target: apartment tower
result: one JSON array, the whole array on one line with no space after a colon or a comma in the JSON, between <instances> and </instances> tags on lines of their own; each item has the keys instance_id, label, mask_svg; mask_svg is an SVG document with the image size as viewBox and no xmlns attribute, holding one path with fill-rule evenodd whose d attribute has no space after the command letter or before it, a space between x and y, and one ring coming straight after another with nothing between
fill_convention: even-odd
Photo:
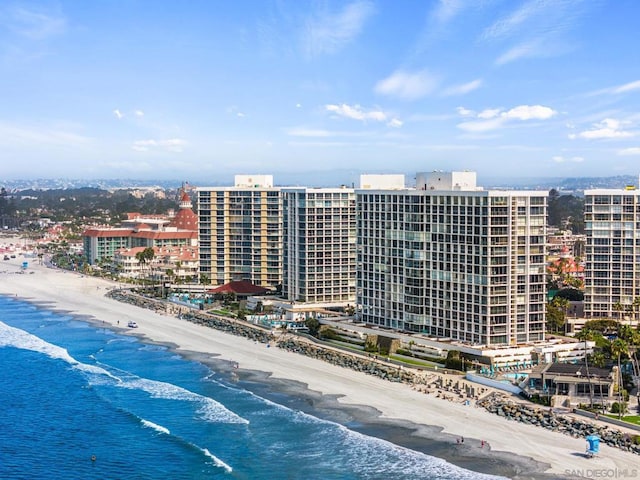
<instances>
[{"instance_id":1,"label":"apartment tower","mask_svg":"<svg viewBox=\"0 0 640 480\"><path fill-rule=\"evenodd\" d=\"M199 221L200 273L210 279L211 285L221 285L234 281L246 280L263 287L274 288L282 282L282 207L280 188L273 188L273 177L269 175L235 175L234 187L210 187L198 188L197 212Z\"/></svg>"},{"instance_id":2,"label":"apartment tower","mask_svg":"<svg viewBox=\"0 0 640 480\"><path fill-rule=\"evenodd\" d=\"M282 188L283 209L283 297L292 301L344 305L355 304L356 276L356 218L355 195L353 188L306 188Z\"/></svg>"},{"instance_id":3,"label":"apartment tower","mask_svg":"<svg viewBox=\"0 0 640 480\"><path fill-rule=\"evenodd\" d=\"M585 259L585 288L584 313L586 318L608 318L621 319L638 311L638 302L640 298L640 191L632 186L625 189L597 189L585 191L585 230L586 236Z\"/></svg>"},{"instance_id":4,"label":"apartment tower","mask_svg":"<svg viewBox=\"0 0 640 480\"><path fill-rule=\"evenodd\" d=\"M484 346L514 345L544 340L545 324L545 284L546 192L484 190L476 186L476 174L472 172L417 173L415 189L393 190L356 189L358 254L357 308L359 316L366 323Z\"/></svg>"}]
</instances>

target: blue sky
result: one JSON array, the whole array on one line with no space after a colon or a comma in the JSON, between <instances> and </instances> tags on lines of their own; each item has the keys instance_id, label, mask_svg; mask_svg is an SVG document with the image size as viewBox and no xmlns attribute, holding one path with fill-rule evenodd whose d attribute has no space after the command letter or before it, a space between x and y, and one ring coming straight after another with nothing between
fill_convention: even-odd
<instances>
[{"instance_id":1,"label":"blue sky","mask_svg":"<svg viewBox=\"0 0 640 480\"><path fill-rule=\"evenodd\" d=\"M230 177L235 173L273 173L278 184L278 174L312 172L339 177L342 171L365 173L410 173L435 170L475 170L482 176L603 176L640 173L640 56L638 24L640 1L552 0L345 1L193 0L186 2L141 0L13 2L0 3L0 179L40 177L185 179L196 185Z\"/></svg>"}]
</instances>

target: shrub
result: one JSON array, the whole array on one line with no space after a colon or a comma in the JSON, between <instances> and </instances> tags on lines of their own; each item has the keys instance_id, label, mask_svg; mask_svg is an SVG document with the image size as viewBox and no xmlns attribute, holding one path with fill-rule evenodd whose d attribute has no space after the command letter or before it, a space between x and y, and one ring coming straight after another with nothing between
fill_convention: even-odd
<instances>
[{"instance_id":1,"label":"shrub","mask_svg":"<svg viewBox=\"0 0 640 480\"><path fill-rule=\"evenodd\" d=\"M611 406L611 413L616 414L625 413L627 409L627 404L624 402L614 402Z\"/></svg>"}]
</instances>

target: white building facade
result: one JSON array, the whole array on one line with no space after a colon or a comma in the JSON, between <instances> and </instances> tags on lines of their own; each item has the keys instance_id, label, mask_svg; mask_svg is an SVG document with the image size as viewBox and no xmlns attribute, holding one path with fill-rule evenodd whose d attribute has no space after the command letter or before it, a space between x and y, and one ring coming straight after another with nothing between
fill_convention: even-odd
<instances>
[{"instance_id":1,"label":"white building facade","mask_svg":"<svg viewBox=\"0 0 640 480\"><path fill-rule=\"evenodd\" d=\"M272 175L236 175L234 187L203 187L197 189L197 211L199 228L200 264L200 273L207 276L213 285L221 285L234 281L247 280L257 285L273 289L282 282L282 203L279 188L274 188Z\"/></svg>"},{"instance_id":2,"label":"white building facade","mask_svg":"<svg viewBox=\"0 0 640 480\"><path fill-rule=\"evenodd\" d=\"M417 189L396 190L356 190L358 253L357 307L360 318L368 324L455 340L471 345L510 346L544 340L546 291L545 260L547 193L522 191L485 191L476 187L475 172L419 173L416 178Z\"/></svg>"},{"instance_id":3,"label":"white building facade","mask_svg":"<svg viewBox=\"0 0 640 480\"><path fill-rule=\"evenodd\" d=\"M354 188L283 188L283 297L290 301L345 305L355 303L356 291L356 213Z\"/></svg>"},{"instance_id":4,"label":"white building facade","mask_svg":"<svg viewBox=\"0 0 640 480\"><path fill-rule=\"evenodd\" d=\"M585 230L586 236L585 259L585 290L584 313L586 318L607 318L620 319L624 316L635 316L634 311L638 310L634 303L640 296L640 190L630 187L626 189L597 189L585 191Z\"/></svg>"}]
</instances>

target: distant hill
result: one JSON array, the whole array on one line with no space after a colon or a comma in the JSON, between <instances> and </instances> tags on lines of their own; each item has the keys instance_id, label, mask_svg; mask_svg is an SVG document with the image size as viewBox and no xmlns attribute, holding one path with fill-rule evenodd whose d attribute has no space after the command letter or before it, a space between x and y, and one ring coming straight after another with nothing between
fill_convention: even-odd
<instances>
[{"instance_id":1,"label":"distant hill","mask_svg":"<svg viewBox=\"0 0 640 480\"><path fill-rule=\"evenodd\" d=\"M499 177L478 175L478 185L485 188L549 190L554 189L560 192L568 192L580 195L584 189L603 188L623 188L628 185L638 186L638 177L630 175L623 175L607 177L573 177L569 178L551 177ZM105 179L39 179L5 180L0 179L0 187L4 187L9 192L23 191L28 189L37 190L91 188L106 190L141 187L158 187L164 189L177 189L183 184L184 180ZM273 172L274 184L278 186L296 186L333 187L341 185L358 188L360 173L385 173L350 170L335 170L333 171L285 172ZM232 177L225 176L216 180L198 179L198 183L190 182L194 186L231 186L233 181ZM413 186L415 173L406 173L406 186Z\"/></svg>"}]
</instances>

